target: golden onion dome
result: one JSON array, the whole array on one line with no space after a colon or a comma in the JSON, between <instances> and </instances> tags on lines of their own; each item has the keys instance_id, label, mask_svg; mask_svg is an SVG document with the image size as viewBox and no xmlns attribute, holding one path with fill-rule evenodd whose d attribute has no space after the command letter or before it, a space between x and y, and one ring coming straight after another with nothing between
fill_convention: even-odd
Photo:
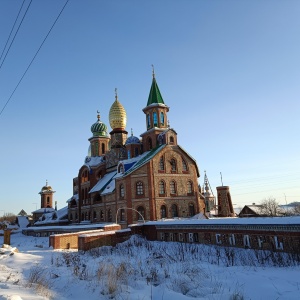
<instances>
[{"instance_id":1,"label":"golden onion dome","mask_svg":"<svg viewBox=\"0 0 300 300\"><path fill-rule=\"evenodd\" d=\"M110 125L112 129L125 129L127 120L126 113L126 112L123 106L118 100L117 91L116 93L115 100L110 109L109 114L109 119Z\"/></svg>"},{"instance_id":2,"label":"golden onion dome","mask_svg":"<svg viewBox=\"0 0 300 300\"><path fill-rule=\"evenodd\" d=\"M46 179L46 185L42 187L41 192L40 190L40 194L43 193L51 192L52 193L56 191L53 191L52 187L48 185L48 181Z\"/></svg>"}]
</instances>

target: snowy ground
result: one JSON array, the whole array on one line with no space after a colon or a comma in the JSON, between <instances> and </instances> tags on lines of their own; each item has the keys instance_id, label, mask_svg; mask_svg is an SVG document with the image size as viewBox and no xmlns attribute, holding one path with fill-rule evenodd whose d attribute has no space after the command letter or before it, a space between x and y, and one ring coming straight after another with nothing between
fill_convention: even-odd
<instances>
[{"instance_id":1,"label":"snowy ground","mask_svg":"<svg viewBox=\"0 0 300 300\"><path fill-rule=\"evenodd\" d=\"M8 299L13 300L27 300L53 299L57 300L72 299L121 299L145 300L152 299L158 300L207 299L228 299L232 300L251 299L280 299L293 300L300 299L300 267L291 255L270 255L270 253L240 249L211 247L202 245L159 242L148 242L143 239L136 237L114 248L104 247L85 253L79 253L75 251L56 251L48 247L48 238L39 238L24 236L20 233L16 233L11 236L11 247L0 248L0 300ZM3 236L0 236L0 245L3 245Z\"/></svg>"}]
</instances>

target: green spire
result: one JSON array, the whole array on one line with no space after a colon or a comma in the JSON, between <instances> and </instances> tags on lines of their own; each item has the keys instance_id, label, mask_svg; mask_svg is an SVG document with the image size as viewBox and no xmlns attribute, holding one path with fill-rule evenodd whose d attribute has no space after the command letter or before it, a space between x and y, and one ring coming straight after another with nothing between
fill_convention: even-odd
<instances>
[{"instance_id":1,"label":"green spire","mask_svg":"<svg viewBox=\"0 0 300 300\"><path fill-rule=\"evenodd\" d=\"M155 78L154 67L153 70L153 78L151 87L148 100L147 105L148 106L152 104L164 104L163 98L162 97L158 86Z\"/></svg>"}]
</instances>

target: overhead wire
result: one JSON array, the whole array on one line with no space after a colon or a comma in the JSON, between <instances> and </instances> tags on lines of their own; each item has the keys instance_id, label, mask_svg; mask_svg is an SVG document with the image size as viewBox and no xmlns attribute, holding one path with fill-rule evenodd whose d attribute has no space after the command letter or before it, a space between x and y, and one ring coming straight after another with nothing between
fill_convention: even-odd
<instances>
[{"instance_id":1,"label":"overhead wire","mask_svg":"<svg viewBox=\"0 0 300 300\"><path fill-rule=\"evenodd\" d=\"M7 56L14 41L24 20L26 15L33 0L31 0L27 7L27 8L17 29L11 42L1 63L0 68L1 69L4 62Z\"/></svg>"},{"instance_id":2,"label":"overhead wire","mask_svg":"<svg viewBox=\"0 0 300 300\"><path fill-rule=\"evenodd\" d=\"M4 110L10 101L15 92L25 76L30 67L38 54L43 45L51 32L53 28L58 20L60 16L64 10L69 1L70 0L67 0L63 7L62 8L54 22L48 32L46 36L39 47L31 61L20 79L10 96L3 107L0 113L0 117L1 116Z\"/></svg>"},{"instance_id":3,"label":"overhead wire","mask_svg":"<svg viewBox=\"0 0 300 300\"><path fill-rule=\"evenodd\" d=\"M19 17L21 11L24 5L25 1L26 0L23 0L22 4L20 8L14 23L11 30L6 42L6 43L3 49L0 57L0 62L2 58L7 45L9 41L11 36L16 24Z\"/></svg>"}]
</instances>

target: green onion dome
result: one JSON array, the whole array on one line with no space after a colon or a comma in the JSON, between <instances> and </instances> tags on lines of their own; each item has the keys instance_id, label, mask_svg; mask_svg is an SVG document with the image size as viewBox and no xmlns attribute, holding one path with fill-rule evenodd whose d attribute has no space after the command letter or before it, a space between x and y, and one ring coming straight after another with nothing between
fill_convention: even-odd
<instances>
[{"instance_id":1,"label":"green onion dome","mask_svg":"<svg viewBox=\"0 0 300 300\"><path fill-rule=\"evenodd\" d=\"M94 123L91 127L91 131L93 134L93 136L107 136L107 127L104 123L100 121L100 115L98 111L97 110L98 116L97 114L97 119L98 119L96 123Z\"/></svg>"}]
</instances>

